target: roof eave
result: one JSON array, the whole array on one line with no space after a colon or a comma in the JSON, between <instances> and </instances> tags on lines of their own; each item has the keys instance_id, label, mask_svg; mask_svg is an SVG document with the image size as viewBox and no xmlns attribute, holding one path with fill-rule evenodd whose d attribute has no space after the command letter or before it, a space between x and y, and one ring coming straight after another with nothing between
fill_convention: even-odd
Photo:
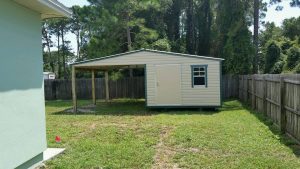
<instances>
[{"instance_id":1,"label":"roof eave","mask_svg":"<svg viewBox=\"0 0 300 169\"><path fill-rule=\"evenodd\" d=\"M72 11L61 3L56 0L25 0L27 1L21 0L12 0L14 1L20 5L21 5L40 14L42 19L53 18L57 18L66 17L70 18L72 15Z\"/></svg>"},{"instance_id":2,"label":"roof eave","mask_svg":"<svg viewBox=\"0 0 300 169\"><path fill-rule=\"evenodd\" d=\"M70 18L72 15L72 11L68 8L59 2L55 0L38 0L39 2L43 4L60 14L62 15L48 14L42 14L42 19L52 18L57 17L66 17Z\"/></svg>"}]
</instances>

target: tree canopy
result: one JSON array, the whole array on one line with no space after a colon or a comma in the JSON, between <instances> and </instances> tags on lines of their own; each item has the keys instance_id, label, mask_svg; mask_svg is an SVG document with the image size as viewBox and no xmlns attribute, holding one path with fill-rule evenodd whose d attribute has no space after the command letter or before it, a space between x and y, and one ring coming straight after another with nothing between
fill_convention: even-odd
<instances>
[{"instance_id":1,"label":"tree canopy","mask_svg":"<svg viewBox=\"0 0 300 169\"><path fill-rule=\"evenodd\" d=\"M259 34L256 45L253 39L252 34L249 28L253 23L253 19L258 16L260 18L264 18L267 5L260 0L259 5L253 1L239 0L100 0L88 0L89 5L81 7L77 6L72 7L73 13L73 17L69 19L56 19L46 20L43 25L44 67L46 71L56 72L59 78L69 78L69 70L68 63L105 56L137 49L144 48L217 57L224 58L223 69L224 73L237 74L248 74L259 65L260 72L273 73L280 73L283 71L296 71L299 67L299 48L300 18L296 18L286 19L283 23L282 27L276 27L274 23L259 23L265 27ZM73 33L76 38L77 48L73 50L70 49L70 42L66 40L66 33ZM299 7L299 1L291 0L291 6ZM280 4L281 0L271 0L270 4ZM259 15L252 12L254 8L259 8ZM259 55L255 57L256 49ZM258 45L257 49L254 47Z\"/></svg>"}]
</instances>

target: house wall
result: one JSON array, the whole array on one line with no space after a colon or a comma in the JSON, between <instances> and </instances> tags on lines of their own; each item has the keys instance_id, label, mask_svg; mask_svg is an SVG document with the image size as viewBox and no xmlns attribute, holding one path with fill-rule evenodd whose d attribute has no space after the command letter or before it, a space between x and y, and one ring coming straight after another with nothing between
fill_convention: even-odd
<instances>
[{"instance_id":1,"label":"house wall","mask_svg":"<svg viewBox=\"0 0 300 169\"><path fill-rule=\"evenodd\" d=\"M7 169L15 168L21 165L26 167L28 162L41 160L41 153L46 149L45 116L43 85L43 66L42 57L41 34L41 19L39 14L21 6L10 0L0 0L0 7L0 78L1 76L0 85L0 168Z\"/></svg>"},{"instance_id":2,"label":"house wall","mask_svg":"<svg viewBox=\"0 0 300 169\"><path fill-rule=\"evenodd\" d=\"M142 51L144 52L139 52L106 59L98 61L83 63L79 66L109 65L139 65L146 64L147 79L147 106L156 106L160 105L156 100L156 95L157 91L156 86L156 65L173 64L181 64L181 98L182 102L181 106L220 106L221 102L220 79L220 61L218 60L190 57L185 57L177 55L169 54L164 54L156 52L152 52ZM191 65L208 65L207 70L207 79L208 83L207 88L203 87L198 87L192 88Z\"/></svg>"}]
</instances>

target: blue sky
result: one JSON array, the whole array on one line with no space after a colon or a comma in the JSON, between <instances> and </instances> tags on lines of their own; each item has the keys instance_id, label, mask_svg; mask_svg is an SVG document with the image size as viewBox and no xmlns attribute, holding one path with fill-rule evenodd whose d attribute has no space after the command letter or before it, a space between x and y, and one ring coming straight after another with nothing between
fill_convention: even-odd
<instances>
[{"instance_id":1,"label":"blue sky","mask_svg":"<svg viewBox=\"0 0 300 169\"><path fill-rule=\"evenodd\" d=\"M296 8L291 8L289 5L290 0L282 0L284 1L280 4L284 7L282 11L277 11L275 10L276 6L270 6L268 9L268 11L265 19L264 20L264 21L275 22L276 26L280 26L283 20L287 18L296 17L300 16L300 8L294 7ZM58 0L62 3L68 7L70 7L74 5L80 5L78 6L88 5L89 3L85 0ZM74 50L76 49L76 45L75 36L71 34L67 34L67 39L71 41L71 45ZM265 2L269 2L269 0L264 0ZM252 30L252 28L249 29Z\"/></svg>"}]
</instances>

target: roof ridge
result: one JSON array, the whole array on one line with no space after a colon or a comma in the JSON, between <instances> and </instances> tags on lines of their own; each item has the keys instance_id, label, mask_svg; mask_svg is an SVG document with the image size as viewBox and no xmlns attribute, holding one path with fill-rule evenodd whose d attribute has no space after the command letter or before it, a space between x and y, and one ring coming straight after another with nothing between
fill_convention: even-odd
<instances>
[{"instance_id":1,"label":"roof ridge","mask_svg":"<svg viewBox=\"0 0 300 169\"><path fill-rule=\"evenodd\" d=\"M226 60L222 58L221 58L205 56L195 55L180 53L170 52L166 51L162 51L149 49L141 48L142 49L130 51L122 53L110 55L98 58L90 59L82 61L76 62L75 62L69 65L76 65L89 62L101 60L108 59L114 57L122 56L128 54L136 53L144 51L149 52L154 52L164 54L168 54L181 56L186 57L192 57L201 59L207 59L221 61Z\"/></svg>"}]
</instances>

